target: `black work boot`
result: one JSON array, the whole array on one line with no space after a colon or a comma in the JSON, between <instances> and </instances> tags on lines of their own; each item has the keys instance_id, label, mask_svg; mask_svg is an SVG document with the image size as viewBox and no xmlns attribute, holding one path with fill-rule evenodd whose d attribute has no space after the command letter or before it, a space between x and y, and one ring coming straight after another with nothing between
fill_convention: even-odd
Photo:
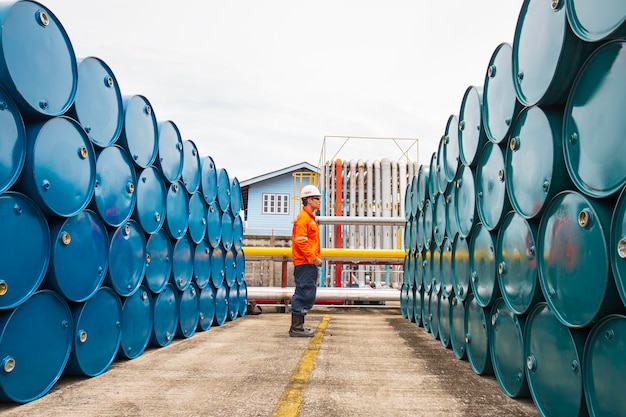
<instances>
[{"instance_id":1,"label":"black work boot","mask_svg":"<svg viewBox=\"0 0 626 417\"><path fill-rule=\"evenodd\" d=\"M313 331L304 328L304 316L302 315L292 314L291 319L292 317L291 326L288 334L292 337L313 337L314 333Z\"/></svg>"}]
</instances>

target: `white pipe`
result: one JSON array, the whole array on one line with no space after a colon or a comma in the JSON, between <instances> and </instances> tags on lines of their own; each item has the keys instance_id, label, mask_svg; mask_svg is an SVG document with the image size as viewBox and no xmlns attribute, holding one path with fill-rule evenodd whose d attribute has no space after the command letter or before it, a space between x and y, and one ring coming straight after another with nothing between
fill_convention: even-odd
<instances>
[{"instance_id":1,"label":"white pipe","mask_svg":"<svg viewBox=\"0 0 626 417\"><path fill-rule=\"evenodd\" d=\"M381 190L381 168L380 161L376 160L374 163L374 172L375 174L374 179L375 195L374 216L378 217L382 217ZM375 231L374 248L381 248L382 227L375 226Z\"/></svg>"},{"instance_id":2,"label":"white pipe","mask_svg":"<svg viewBox=\"0 0 626 417\"><path fill-rule=\"evenodd\" d=\"M365 216L361 217L357 216L317 216L316 218L320 224L329 224L327 225L339 224L348 225L346 224L361 225L383 225L402 226L406 224L406 219L401 217L369 217Z\"/></svg>"},{"instance_id":3,"label":"white pipe","mask_svg":"<svg viewBox=\"0 0 626 417\"><path fill-rule=\"evenodd\" d=\"M365 191L364 187L365 179L365 169L364 164L362 160L357 160L357 170L358 174L357 179L357 215L361 218L363 218L365 214ZM358 229L357 242L357 247L361 249L365 248L364 241L364 227L359 224Z\"/></svg>"},{"instance_id":4,"label":"white pipe","mask_svg":"<svg viewBox=\"0 0 626 417\"><path fill-rule=\"evenodd\" d=\"M366 196L366 214L369 219L373 216L373 200L374 202L373 193L373 187L374 179L373 164L371 160L366 160L366 170L367 174L366 181L366 187L367 191ZM374 226L372 226L367 228L367 232L366 249L373 249L374 239Z\"/></svg>"},{"instance_id":5,"label":"white pipe","mask_svg":"<svg viewBox=\"0 0 626 417\"><path fill-rule=\"evenodd\" d=\"M405 205L407 181L407 164L403 161L398 162L398 175L399 179L398 194L400 199L398 207L398 216L405 218ZM395 239L394 243L398 249L403 249L404 236L403 232L404 228L396 228L396 233L400 235L400 238ZM399 243L400 247L397 247ZM409 196L410 199L410 193Z\"/></svg>"},{"instance_id":6,"label":"white pipe","mask_svg":"<svg viewBox=\"0 0 626 417\"><path fill-rule=\"evenodd\" d=\"M316 300L338 300L361 301L400 301L400 292L398 289L386 288L380 288L374 289L365 287L363 288L341 288L319 287L316 290ZM247 287L247 296L249 300L275 300L292 299L295 290L295 287Z\"/></svg>"},{"instance_id":7,"label":"white pipe","mask_svg":"<svg viewBox=\"0 0 626 417\"><path fill-rule=\"evenodd\" d=\"M382 217L392 217L392 185L393 187L391 176L391 162L388 158L381 159L381 176L382 198ZM383 226L382 241L382 249L392 249L391 227Z\"/></svg>"}]
</instances>

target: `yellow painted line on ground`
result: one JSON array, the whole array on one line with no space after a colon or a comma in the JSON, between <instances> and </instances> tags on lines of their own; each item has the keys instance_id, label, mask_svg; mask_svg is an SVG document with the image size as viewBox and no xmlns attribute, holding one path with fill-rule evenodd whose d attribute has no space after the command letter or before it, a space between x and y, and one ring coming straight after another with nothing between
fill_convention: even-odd
<instances>
[{"instance_id":1,"label":"yellow painted line on ground","mask_svg":"<svg viewBox=\"0 0 626 417\"><path fill-rule=\"evenodd\" d=\"M322 320L318 326L314 335L296 368L292 374L289 382L282 394L273 412L272 417L296 417L301 407L305 389L313 369L315 361L319 351L324 333L330 320L330 316L323 316Z\"/></svg>"}]
</instances>

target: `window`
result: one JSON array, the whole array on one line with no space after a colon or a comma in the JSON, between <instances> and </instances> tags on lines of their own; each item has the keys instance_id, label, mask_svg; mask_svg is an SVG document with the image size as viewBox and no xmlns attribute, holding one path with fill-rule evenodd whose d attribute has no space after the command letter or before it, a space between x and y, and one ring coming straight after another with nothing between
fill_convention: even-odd
<instances>
[{"instance_id":1,"label":"window","mask_svg":"<svg viewBox=\"0 0 626 417\"><path fill-rule=\"evenodd\" d=\"M269 194L265 193L261 195L263 200L262 207L262 214L289 214L289 194Z\"/></svg>"}]
</instances>

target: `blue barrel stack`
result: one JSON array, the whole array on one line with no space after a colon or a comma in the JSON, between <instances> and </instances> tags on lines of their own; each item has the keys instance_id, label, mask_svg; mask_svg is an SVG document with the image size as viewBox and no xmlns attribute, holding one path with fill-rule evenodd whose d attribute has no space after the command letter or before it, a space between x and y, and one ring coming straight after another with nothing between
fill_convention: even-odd
<instances>
[{"instance_id":1,"label":"blue barrel stack","mask_svg":"<svg viewBox=\"0 0 626 417\"><path fill-rule=\"evenodd\" d=\"M217 169L211 157L201 158L194 142L182 138L177 125L171 120L159 121L149 100L141 95L123 95L112 69L98 57L76 58L72 44L57 16L41 3L25 0L0 3L0 401L27 403L45 395L64 374L94 377L106 371L116 359L134 359L150 346L163 348L177 338L184 339L246 314L247 296L242 222L240 216L242 196L237 179L231 179L223 168Z\"/></svg>"},{"instance_id":2,"label":"blue barrel stack","mask_svg":"<svg viewBox=\"0 0 626 417\"><path fill-rule=\"evenodd\" d=\"M622 115L626 104L626 1L607 2L601 6L592 0L524 0L520 11L512 43L498 44L487 66L482 86L470 85L464 93L458 115L449 118L437 150L406 188L406 201L421 201L406 214L408 235L401 305L403 316L422 327L480 375L494 375L503 393L511 397L531 396L541 416L626 416L626 400L621 390L626 382L626 146L626 118ZM441 204L445 204L448 224L442 237ZM451 131L450 120L458 119L457 130Z\"/></svg>"}]
</instances>

